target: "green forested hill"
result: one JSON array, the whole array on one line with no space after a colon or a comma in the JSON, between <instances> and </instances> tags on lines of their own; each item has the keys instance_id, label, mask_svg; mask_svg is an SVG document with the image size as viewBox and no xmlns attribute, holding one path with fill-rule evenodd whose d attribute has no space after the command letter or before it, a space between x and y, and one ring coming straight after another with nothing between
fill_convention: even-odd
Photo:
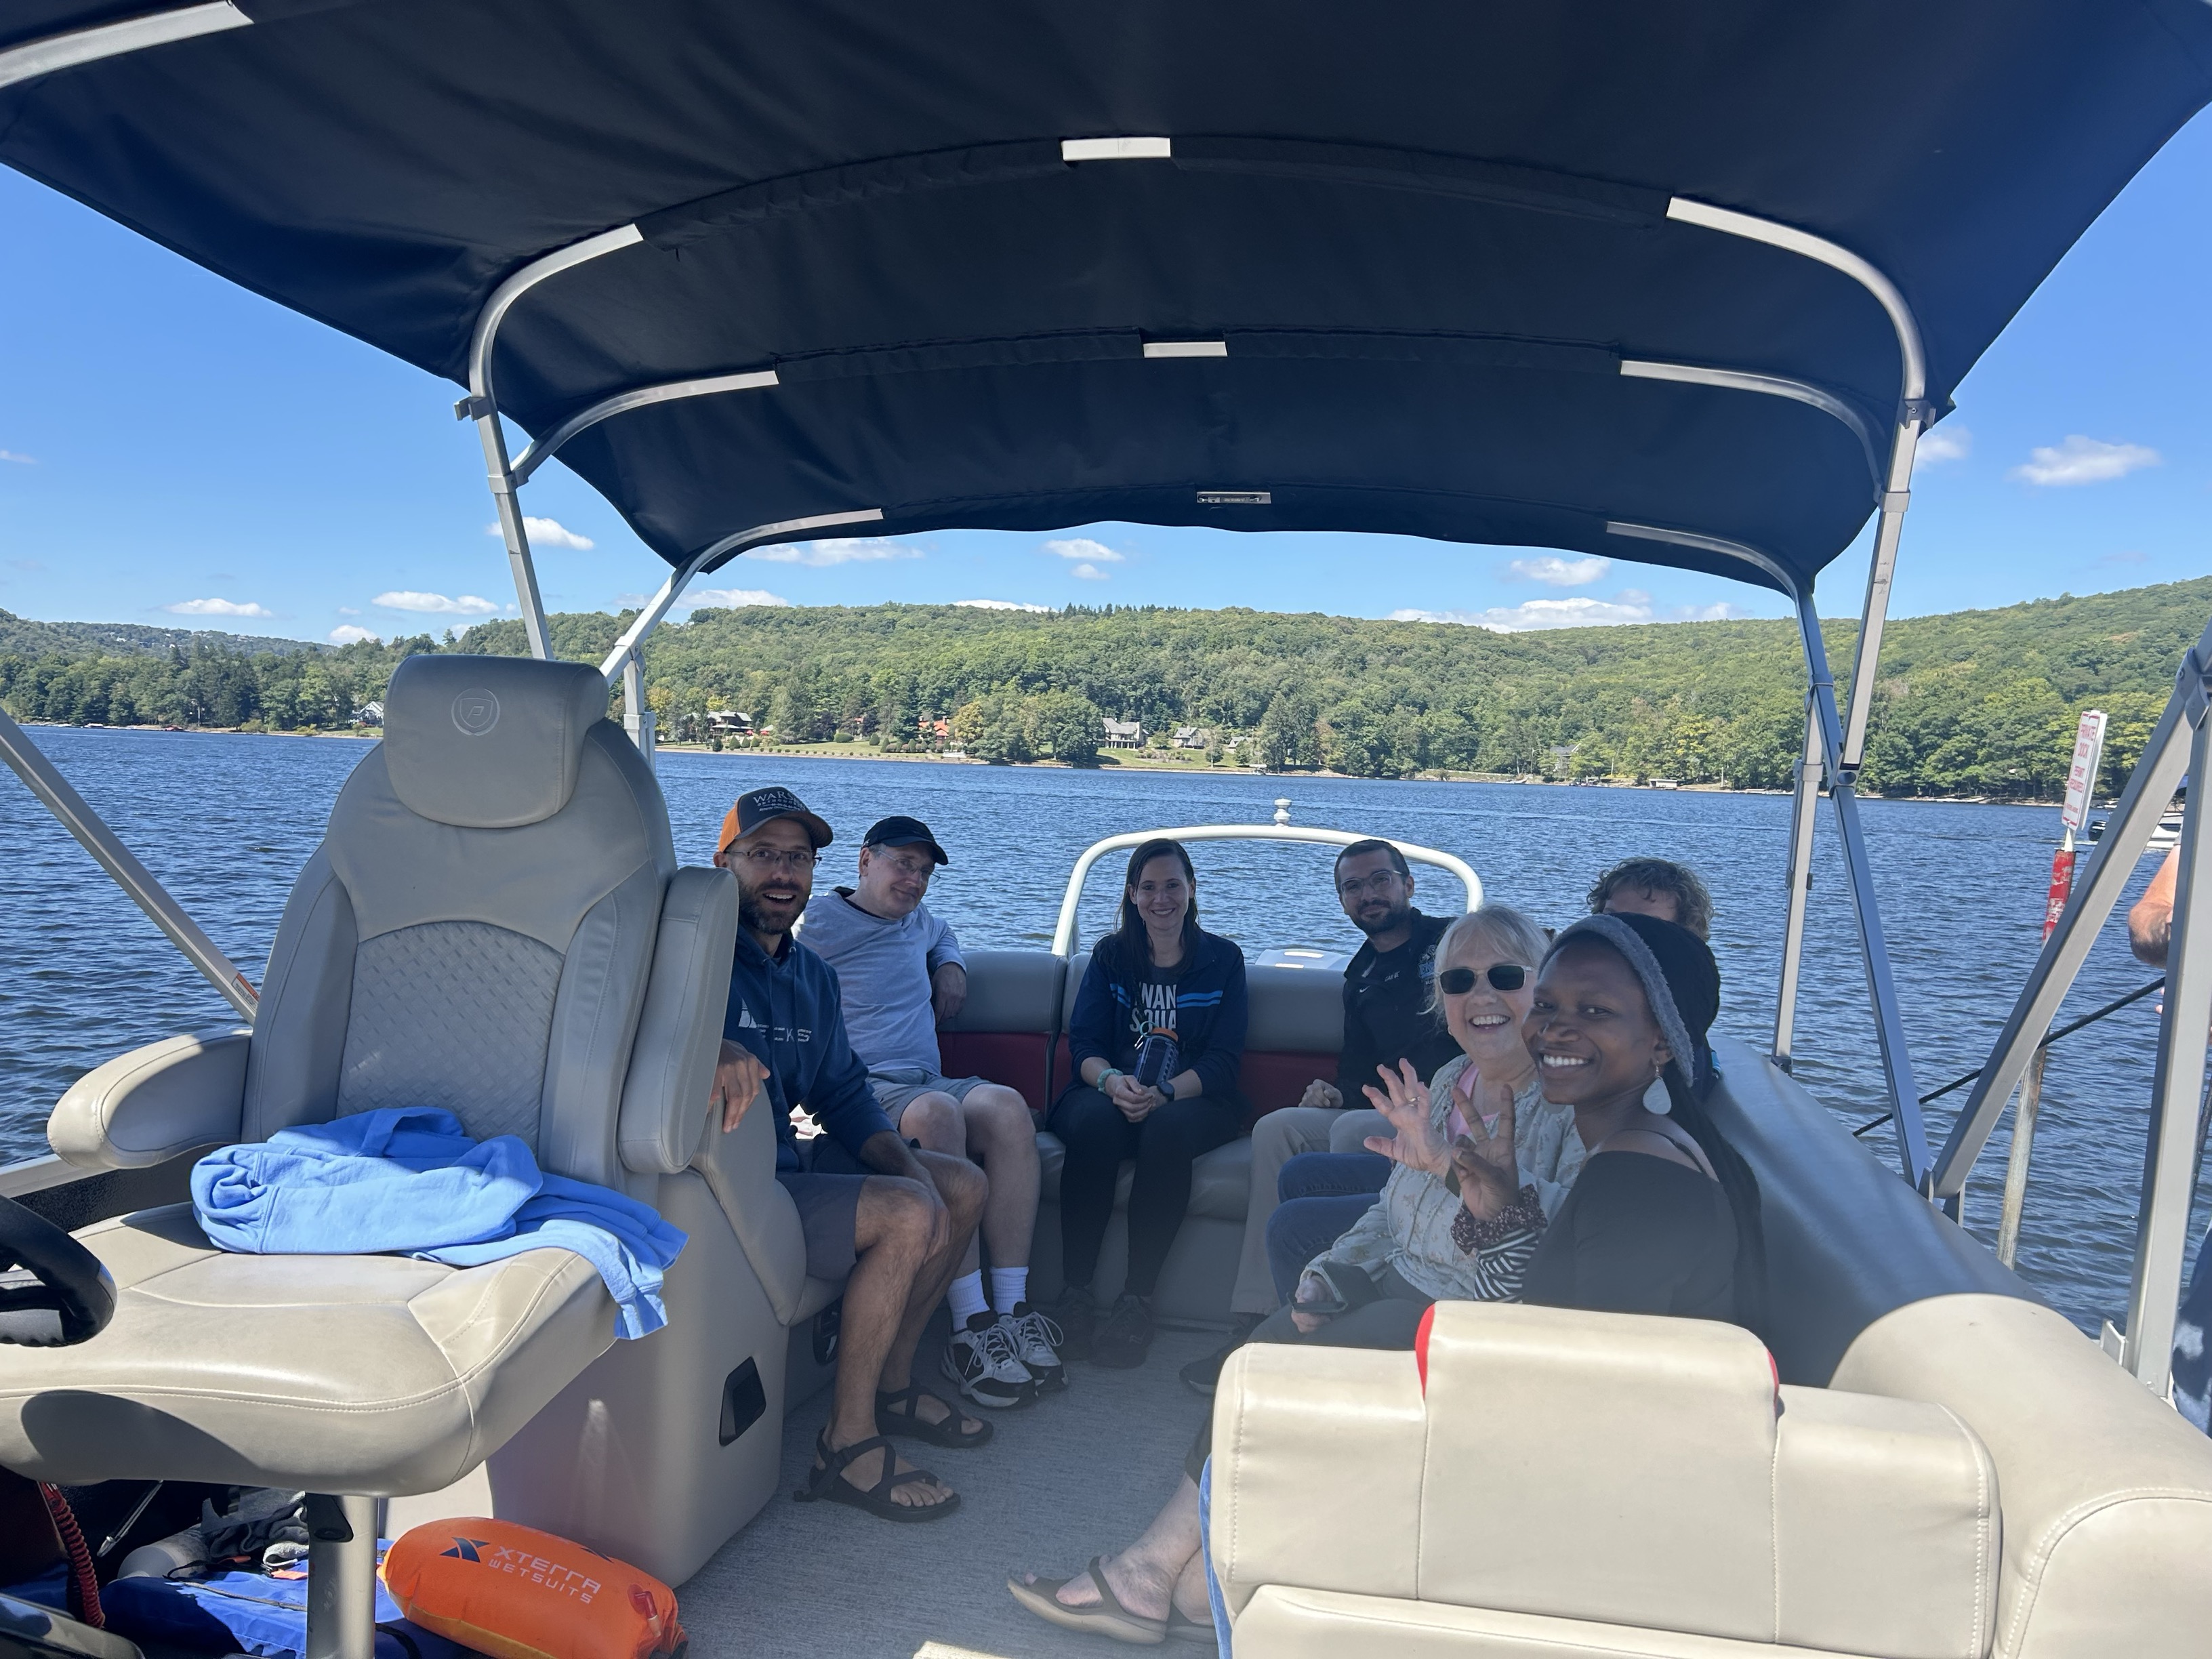
<instances>
[{"instance_id":1,"label":"green forested hill","mask_svg":"<svg viewBox=\"0 0 2212 1659\"><path fill-rule=\"evenodd\" d=\"M1802 673L1792 625L1777 621L1678 623L1502 635L1447 625L1250 611L1111 608L1033 613L943 605L707 610L653 636L646 682L664 733L703 731L708 710L739 710L773 727L779 744L859 735L891 750L924 746L921 722L945 717L969 753L1009 761L1048 753L1087 761L1101 714L1141 720L1148 732L1188 724L1246 740L1236 757L1385 776L1431 769L1786 784L1802 737ZM2208 580L1895 622L1887 631L1864 786L1884 792L2049 798L2062 787L2078 711L2097 705L2113 715L2107 783L2131 763L2212 604ZM205 646L135 659L85 647L26 652L0 636L0 696L19 715L74 720L177 720L188 698L212 724L343 725L410 650L520 653L520 623L480 625L459 642L419 640L271 657ZM582 613L552 619L562 655L597 661L627 618ZM1839 681L1847 678L1856 626L1835 622L1825 632Z\"/></svg>"},{"instance_id":2,"label":"green forested hill","mask_svg":"<svg viewBox=\"0 0 2212 1659\"><path fill-rule=\"evenodd\" d=\"M307 642L268 637L125 623L48 623L23 618L0 609L0 653L27 656L93 654L116 657L167 653L175 648L188 652L197 647L244 654L310 653L323 648Z\"/></svg>"}]
</instances>

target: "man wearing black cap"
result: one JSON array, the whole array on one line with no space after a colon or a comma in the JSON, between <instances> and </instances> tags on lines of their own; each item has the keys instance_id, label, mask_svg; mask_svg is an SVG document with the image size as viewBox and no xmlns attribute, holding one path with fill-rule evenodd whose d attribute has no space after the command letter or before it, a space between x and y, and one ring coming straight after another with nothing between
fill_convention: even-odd
<instances>
[{"instance_id":1,"label":"man wearing black cap","mask_svg":"<svg viewBox=\"0 0 2212 1659\"><path fill-rule=\"evenodd\" d=\"M1057 1327L1028 1305L1026 1279L1038 1202L1040 1175L1033 1120L1018 1091L978 1077L945 1077L936 1026L957 1013L965 997L966 978L957 937L923 902L933 874L950 860L925 823L903 815L884 818L867 830L859 857L857 886L813 897L799 927L802 936L839 974L848 1038L868 1070L877 1099L902 1135L930 1150L979 1160L989 1181L980 1232L993 1262L987 1300L977 1246L972 1243L948 1291L955 1332L945 1360L946 1373L973 1402L993 1408L1017 1406L1065 1386L1065 1371L1056 1351Z\"/></svg>"},{"instance_id":2,"label":"man wearing black cap","mask_svg":"<svg viewBox=\"0 0 2212 1659\"><path fill-rule=\"evenodd\" d=\"M714 1098L728 1133L761 1093L768 1096L777 1138L777 1177L799 1212L810 1276L845 1281L840 1346L830 1419L821 1436L807 1494L897 1519L939 1518L957 1508L958 1496L943 1481L899 1459L884 1434L908 1434L948 1447L977 1446L990 1437L991 1425L914 1383L912 1365L925 1326L973 1236L986 1193L983 1177L967 1159L910 1148L885 1116L847 1038L836 973L791 933L810 896L817 852L833 840L830 827L788 790L775 787L741 796L725 819L714 863L736 875L741 910ZM802 1106L823 1130L802 1150L790 1115Z\"/></svg>"}]
</instances>

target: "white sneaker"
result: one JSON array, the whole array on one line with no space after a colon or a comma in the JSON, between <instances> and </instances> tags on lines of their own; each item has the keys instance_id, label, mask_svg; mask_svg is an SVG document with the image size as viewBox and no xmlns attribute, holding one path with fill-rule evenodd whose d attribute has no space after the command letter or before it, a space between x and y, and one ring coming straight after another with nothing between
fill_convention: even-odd
<instances>
[{"instance_id":1,"label":"white sneaker","mask_svg":"<svg viewBox=\"0 0 2212 1659\"><path fill-rule=\"evenodd\" d=\"M982 1407L996 1409L1024 1406L1034 1400L1037 1385L1009 1341L1004 1323L987 1311L971 1316L967 1329L954 1332L945 1351L942 1369L968 1399Z\"/></svg>"},{"instance_id":2,"label":"white sneaker","mask_svg":"<svg viewBox=\"0 0 2212 1659\"><path fill-rule=\"evenodd\" d=\"M1059 1327L1046 1315L1022 1301L1011 1312L1000 1316L997 1328L1005 1333L1012 1352L1032 1376L1038 1395L1062 1390L1067 1387L1066 1370L1057 1350L1064 1336Z\"/></svg>"}]
</instances>

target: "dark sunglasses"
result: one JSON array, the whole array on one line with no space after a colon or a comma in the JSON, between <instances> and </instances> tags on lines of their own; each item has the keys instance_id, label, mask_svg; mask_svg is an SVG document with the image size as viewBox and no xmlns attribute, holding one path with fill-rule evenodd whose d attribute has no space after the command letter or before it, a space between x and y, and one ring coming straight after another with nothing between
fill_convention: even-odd
<instances>
[{"instance_id":1,"label":"dark sunglasses","mask_svg":"<svg viewBox=\"0 0 2212 1659\"><path fill-rule=\"evenodd\" d=\"M1483 975L1492 988L1500 992L1517 992L1526 982L1528 970L1522 964L1501 963L1491 966ZM1437 987L1445 994L1462 995L1473 990L1477 981L1475 970L1463 966L1442 969L1437 975Z\"/></svg>"}]
</instances>

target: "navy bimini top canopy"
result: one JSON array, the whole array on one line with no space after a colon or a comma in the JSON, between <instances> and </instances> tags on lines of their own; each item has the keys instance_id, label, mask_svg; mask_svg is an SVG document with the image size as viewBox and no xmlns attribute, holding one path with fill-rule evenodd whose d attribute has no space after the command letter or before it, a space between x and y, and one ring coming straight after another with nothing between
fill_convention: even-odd
<instances>
[{"instance_id":1,"label":"navy bimini top canopy","mask_svg":"<svg viewBox=\"0 0 2212 1659\"><path fill-rule=\"evenodd\" d=\"M235 0L174 13L229 27L25 78L0 93L0 159L257 291L465 386L472 331L499 285L544 254L627 226L638 233L523 294L495 336L496 406L538 437L611 394L698 376L750 375L735 388L629 409L580 434L560 452L672 563L750 526L879 507L888 533L958 526L1040 529L1109 519L1252 529L1357 530L1609 552L1746 576L1729 557L1608 534L1608 521L1653 524L1753 545L1806 583L1867 521L1899 410L1900 345L1869 288L1816 260L1668 216L1677 198L1755 216L1826 239L1887 275L1920 324L1936 408L2077 236L2212 91L2212 7L2197 0L1385 0L1359 7L1306 0ZM144 1L15 0L0 17L0 49L149 13ZM1791 377L1833 406L1659 377L1644 362Z\"/></svg>"}]
</instances>

